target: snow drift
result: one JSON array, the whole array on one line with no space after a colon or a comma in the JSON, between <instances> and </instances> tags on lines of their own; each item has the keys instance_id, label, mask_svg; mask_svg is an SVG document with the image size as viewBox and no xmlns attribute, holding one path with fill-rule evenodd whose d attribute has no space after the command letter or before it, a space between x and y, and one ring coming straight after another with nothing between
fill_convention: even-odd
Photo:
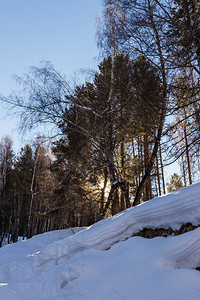
<instances>
[{"instance_id":1,"label":"snow drift","mask_svg":"<svg viewBox=\"0 0 200 300\"><path fill-rule=\"evenodd\" d=\"M60 259L64 260L70 258L75 253L83 251L92 248L103 250L110 248L114 244L120 241L123 241L130 237L134 234L145 228L167 228L171 227L174 230L178 230L182 224L189 223L196 225L200 224L200 182L186 188L183 188L177 191L167 195L155 198L139 206L130 208L110 218L101 221L91 226L80 233L72 236L66 240L63 240L55 244L50 245L39 253L35 258L38 264L42 264L46 261L53 259Z\"/></svg>"}]
</instances>

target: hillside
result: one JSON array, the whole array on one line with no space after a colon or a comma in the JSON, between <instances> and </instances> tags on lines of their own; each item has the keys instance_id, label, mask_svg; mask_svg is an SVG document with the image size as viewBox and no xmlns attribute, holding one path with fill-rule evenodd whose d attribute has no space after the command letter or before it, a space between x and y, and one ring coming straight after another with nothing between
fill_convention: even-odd
<instances>
[{"instance_id":1,"label":"hillside","mask_svg":"<svg viewBox=\"0 0 200 300\"><path fill-rule=\"evenodd\" d=\"M200 299L200 273L196 270L200 265L200 222L200 182L191 186L161 197L155 198L144 204L124 211L110 218L101 221L85 229L72 229L51 232L36 236L29 240L6 246L0 249L0 299L18 300L37 299L43 300L50 299L72 299L76 300L83 299L110 300L127 299L145 300L174 299ZM171 235L167 237L159 236L151 239L147 239L136 235L141 235L148 230L152 231L152 236L170 232ZM186 224L185 231L192 230L181 235L182 224Z\"/></svg>"}]
</instances>

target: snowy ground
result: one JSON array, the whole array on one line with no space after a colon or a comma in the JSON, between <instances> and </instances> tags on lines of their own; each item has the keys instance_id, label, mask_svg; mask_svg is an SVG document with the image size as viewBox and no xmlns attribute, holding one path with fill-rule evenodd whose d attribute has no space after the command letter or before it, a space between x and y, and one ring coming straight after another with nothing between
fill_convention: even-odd
<instances>
[{"instance_id":1,"label":"snowy ground","mask_svg":"<svg viewBox=\"0 0 200 300\"><path fill-rule=\"evenodd\" d=\"M44 300L49 299L62 300L66 299L81 300L85 299L102 300L116 300L120 299L135 300L181 300L200 299L200 272L194 269L200 265L200 228L193 231L176 237L172 236L167 238L159 237L151 239L146 239L139 237L130 237L135 233L144 228L149 227L159 228L160 227L177 229L184 223L190 222L195 225L200 224L200 183L199 183L162 197L155 198L147 203L127 210L111 218L101 221L86 229L76 232L80 229L56 231L33 237L29 240L6 246L0 249L0 300L19 300L31 299Z\"/></svg>"}]
</instances>

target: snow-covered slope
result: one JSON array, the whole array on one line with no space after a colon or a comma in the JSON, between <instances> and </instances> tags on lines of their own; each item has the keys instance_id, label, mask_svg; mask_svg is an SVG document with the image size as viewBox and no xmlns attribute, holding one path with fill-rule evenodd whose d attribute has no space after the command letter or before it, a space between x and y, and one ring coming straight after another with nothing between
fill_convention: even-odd
<instances>
[{"instance_id":1,"label":"snow-covered slope","mask_svg":"<svg viewBox=\"0 0 200 300\"><path fill-rule=\"evenodd\" d=\"M0 249L0 300L21 300L34 299L41 300L54 299L59 300L70 299L77 300L81 299L112 300L124 299L131 300L180 300L200 300L200 272L194 269L200 265L200 228L179 236L173 236L165 238L161 237L146 239L139 237L130 237L135 233L146 227L160 227L177 229L184 223L190 222L195 225L200 224L200 183L199 183L162 197L156 198L142 205L127 210L113 217L99 222L90 227L72 235L72 231L64 230L36 236L29 240L19 242L13 245L6 246Z\"/></svg>"}]
</instances>

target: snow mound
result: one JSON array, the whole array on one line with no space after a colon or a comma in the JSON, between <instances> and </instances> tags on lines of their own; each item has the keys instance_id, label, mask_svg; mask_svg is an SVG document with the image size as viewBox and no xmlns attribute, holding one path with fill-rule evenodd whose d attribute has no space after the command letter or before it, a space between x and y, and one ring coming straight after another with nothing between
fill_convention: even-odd
<instances>
[{"instance_id":1,"label":"snow mound","mask_svg":"<svg viewBox=\"0 0 200 300\"><path fill-rule=\"evenodd\" d=\"M48 245L58 241L61 241L66 238L79 232L85 228L79 227L81 228L66 229L48 232L34 236L30 239L26 240L22 240L16 243L7 245L2 248L0 248L1 258L4 262L9 262L13 260L24 258L26 256L31 255L40 251L41 251L47 247Z\"/></svg>"},{"instance_id":2,"label":"snow mound","mask_svg":"<svg viewBox=\"0 0 200 300\"><path fill-rule=\"evenodd\" d=\"M123 242L119 242L107 251L101 251L97 249L90 249L76 254L65 262L53 260L37 268L29 259L12 261L10 271L0 258L0 300L25 300L30 299L51 300L49 299L62 300L66 299L77 300L119 300L123 299L130 300L134 299L139 300L167 300L171 299L176 300L200 300L200 272L190 269L197 266L200 261L200 228L180 236L164 238L160 237L152 239L145 239L141 237L133 237Z\"/></svg>"},{"instance_id":3,"label":"snow mound","mask_svg":"<svg viewBox=\"0 0 200 300\"><path fill-rule=\"evenodd\" d=\"M66 239L50 245L44 249L34 257L36 263L40 265L52 259L66 260L76 253L92 248L103 250L110 248L114 244L120 241L123 241L145 228L167 228L171 227L173 230L177 230L185 223L191 223L194 225L200 225L200 183L198 183L185 188L183 188L175 192L159 197L153 199L139 206L130 208L110 218L105 219L74 235Z\"/></svg>"}]
</instances>

